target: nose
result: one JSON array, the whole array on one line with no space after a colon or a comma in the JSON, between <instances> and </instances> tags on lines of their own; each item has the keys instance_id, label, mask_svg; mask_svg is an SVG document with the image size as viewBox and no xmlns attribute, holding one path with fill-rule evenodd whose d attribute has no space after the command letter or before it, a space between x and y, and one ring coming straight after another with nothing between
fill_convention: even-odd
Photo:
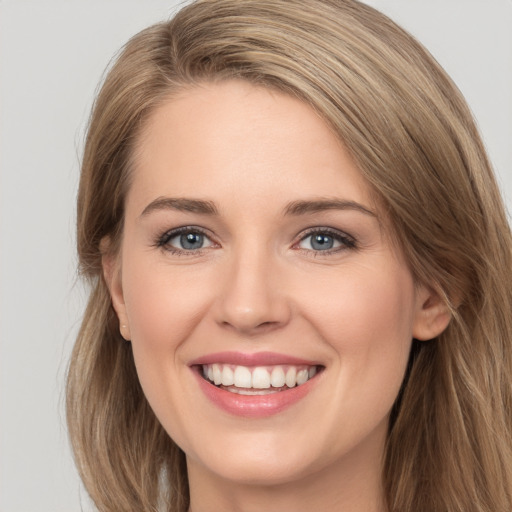
<instances>
[{"instance_id":1,"label":"nose","mask_svg":"<svg viewBox=\"0 0 512 512\"><path fill-rule=\"evenodd\" d=\"M216 320L219 325L247 336L265 333L283 327L289 322L291 315L291 305L286 295L283 276L279 269L275 258L258 249L256 251L247 249L243 253L233 256L221 278L222 283L217 297L216 314Z\"/></svg>"}]
</instances>

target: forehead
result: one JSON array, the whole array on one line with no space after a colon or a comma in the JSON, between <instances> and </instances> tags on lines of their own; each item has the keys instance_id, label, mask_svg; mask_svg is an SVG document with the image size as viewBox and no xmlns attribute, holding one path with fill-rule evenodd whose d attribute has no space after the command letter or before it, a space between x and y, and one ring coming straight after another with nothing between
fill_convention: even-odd
<instances>
[{"instance_id":1,"label":"forehead","mask_svg":"<svg viewBox=\"0 0 512 512\"><path fill-rule=\"evenodd\" d=\"M167 195L193 197L207 195L244 200L278 197L284 200L293 200L300 196L334 196L373 204L369 188L350 155L324 120L307 104L285 94L239 81L230 81L191 87L183 90L158 106L147 120L140 135L135 153L131 195L144 196L145 200L155 199L149 196Z\"/></svg>"}]
</instances>

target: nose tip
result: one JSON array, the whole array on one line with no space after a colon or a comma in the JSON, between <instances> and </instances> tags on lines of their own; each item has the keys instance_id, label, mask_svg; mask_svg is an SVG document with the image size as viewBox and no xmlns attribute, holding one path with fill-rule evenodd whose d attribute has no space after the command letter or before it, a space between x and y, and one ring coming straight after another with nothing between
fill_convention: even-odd
<instances>
[{"instance_id":1,"label":"nose tip","mask_svg":"<svg viewBox=\"0 0 512 512\"><path fill-rule=\"evenodd\" d=\"M261 334L282 327L289 321L291 310L281 285L274 276L268 260L259 265L239 265L226 275L223 288L218 298L217 321L221 326L234 330L245 335Z\"/></svg>"},{"instance_id":2,"label":"nose tip","mask_svg":"<svg viewBox=\"0 0 512 512\"><path fill-rule=\"evenodd\" d=\"M253 307L241 306L224 310L223 318L220 323L225 327L230 328L245 334L254 334L267 332L279 327L285 323L283 317L279 318L275 311L264 311Z\"/></svg>"}]
</instances>

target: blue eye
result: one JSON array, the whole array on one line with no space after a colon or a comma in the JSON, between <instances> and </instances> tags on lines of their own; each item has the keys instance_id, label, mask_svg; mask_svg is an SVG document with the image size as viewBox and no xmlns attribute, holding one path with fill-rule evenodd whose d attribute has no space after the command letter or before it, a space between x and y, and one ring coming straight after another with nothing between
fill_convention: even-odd
<instances>
[{"instance_id":1,"label":"blue eye","mask_svg":"<svg viewBox=\"0 0 512 512\"><path fill-rule=\"evenodd\" d=\"M334 248L335 241L333 237L329 235L321 234L310 235L310 243L312 248L316 250L326 250Z\"/></svg>"},{"instance_id":2,"label":"blue eye","mask_svg":"<svg viewBox=\"0 0 512 512\"><path fill-rule=\"evenodd\" d=\"M210 247L213 245L212 241L203 233L195 229L187 228L182 228L165 233L158 241L157 245L166 249L172 252L191 252Z\"/></svg>"},{"instance_id":3,"label":"blue eye","mask_svg":"<svg viewBox=\"0 0 512 512\"><path fill-rule=\"evenodd\" d=\"M171 245L173 240L179 241L179 245L186 250L192 250L199 249L203 247L205 236L199 233L189 233L185 234L182 234L175 237L170 240Z\"/></svg>"},{"instance_id":4,"label":"blue eye","mask_svg":"<svg viewBox=\"0 0 512 512\"><path fill-rule=\"evenodd\" d=\"M334 252L346 248L354 248L355 244L354 240L348 236L338 232L333 232L330 230L318 230L309 233L299 241L298 248L318 252L327 252L329 251Z\"/></svg>"}]
</instances>

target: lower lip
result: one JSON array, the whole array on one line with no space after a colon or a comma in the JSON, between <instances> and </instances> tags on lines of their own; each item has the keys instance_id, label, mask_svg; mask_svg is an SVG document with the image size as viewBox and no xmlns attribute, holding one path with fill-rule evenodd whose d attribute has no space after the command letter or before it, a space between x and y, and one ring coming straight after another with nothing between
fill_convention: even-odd
<instances>
[{"instance_id":1,"label":"lower lip","mask_svg":"<svg viewBox=\"0 0 512 512\"><path fill-rule=\"evenodd\" d=\"M254 418L262 418L271 416L280 413L306 396L311 390L315 384L318 375L301 385L285 391L281 391L264 395L242 395L227 391L212 384L201 376L199 370L193 369L201 389L208 399L221 409L233 415Z\"/></svg>"}]
</instances>

